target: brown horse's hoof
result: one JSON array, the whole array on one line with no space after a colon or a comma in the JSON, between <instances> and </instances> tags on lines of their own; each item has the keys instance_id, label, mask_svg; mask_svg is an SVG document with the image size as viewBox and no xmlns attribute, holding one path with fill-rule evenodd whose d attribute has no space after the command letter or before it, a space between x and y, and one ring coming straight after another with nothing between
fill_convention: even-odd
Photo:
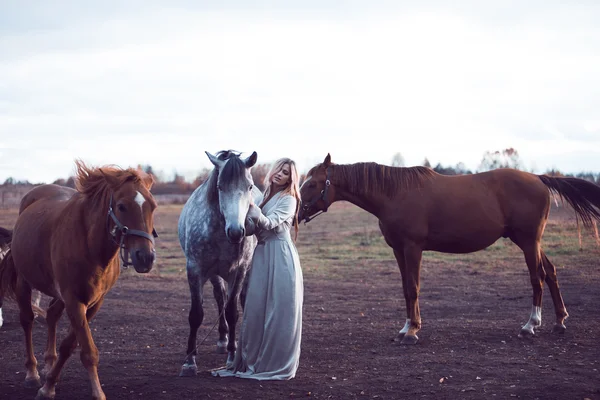
<instances>
[{"instance_id":1,"label":"brown horse's hoof","mask_svg":"<svg viewBox=\"0 0 600 400\"><path fill-rule=\"evenodd\" d=\"M179 375L181 377L195 377L197 374L197 366L195 365L184 364Z\"/></svg>"},{"instance_id":2,"label":"brown horse's hoof","mask_svg":"<svg viewBox=\"0 0 600 400\"><path fill-rule=\"evenodd\" d=\"M35 378L27 379L24 381L24 387L27 388L31 389L34 388L39 388L42 386L41 381L39 377Z\"/></svg>"},{"instance_id":3,"label":"brown horse's hoof","mask_svg":"<svg viewBox=\"0 0 600 400\"><path fill-rule=\"evenodd\" d=\"M553 327L552 332L558 334L564 334L566 330L566 326L563 324L555 324Z\"/></svg>"},{"instance_id":4,"label":"brown horse's hoof","mask_svg":"<svg viewBox=\"0 0 600 400\"><path fill-rule=\"evenodd\" d=\"M37 393L35 400L52 400L56 397L55 396L54 394L50 395L46 395L43 390L43 388L40 388Z\"/></svg>"},{"instance_id":5,"label":"brown horse's hoof","mask_svg":"<svg viewBox=\"0 0 600 400\"><path fill-rule=\"evenodd\" d=\"M418 336L417 335L413 335L413 336L405 334L401 341L400 340L400 344L405 345L413 345L417 344L418 340Z\"/></svg>"},{"instance_id":6,"label":"brown horse's hoof","mask_svg":"<svg viewBox=\"0 0 600 400\"><path fill-rule=\"evenodd\" d=\"M402 341L405 335L405 333L400 332L391 340L394 342L398 342Z\"/></svg>"}]
</instances>

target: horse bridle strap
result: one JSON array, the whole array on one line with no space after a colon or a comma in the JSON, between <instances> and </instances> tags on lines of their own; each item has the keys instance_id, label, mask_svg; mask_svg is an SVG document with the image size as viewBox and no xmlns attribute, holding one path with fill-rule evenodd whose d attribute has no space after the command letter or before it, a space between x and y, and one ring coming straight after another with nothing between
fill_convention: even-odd
<instances>
[{"instance_id":1,"label":"horse bridle strap","mask_svg":"<svg viewBox=\"0 0 600 400\"><path fill-rule=\"evenodd\" d=\"M146 232L139 230L131 229L121 223L118 219L113 210L112 203L113 205L113 195L111 194L107 218L110 217L113 221L115 225L111 231L109 232L114 242L119 245L121 259L123 263L123 269L133 264L129 262L124 241L128 235L143 237L151 241L152 245L156 244L154 238L159 237L156 231L153 227L152 235L150 235ZM117 243L117 234L121 233L120 241Z\"/></svg>"},{"instance_id":2,"label":"horse bridle strap","mask_svg":"<svg viewBox=\"0 0 600 400\"><path fill-rule=\"evenodd\" d=\"M329 166L326 170L326 174L325 189L321 191L321 196L317 197L311 201L307 204L303 206L303 210L306 212L319 201L322 199L325 205L324 209L317 213L312 216L308 216L303 219L305 224L309 222L315 218L323 213L327 212L329 205L327 201L327 196L330 185L331 187L330 174Z\"/></svg>"}]
</instances>

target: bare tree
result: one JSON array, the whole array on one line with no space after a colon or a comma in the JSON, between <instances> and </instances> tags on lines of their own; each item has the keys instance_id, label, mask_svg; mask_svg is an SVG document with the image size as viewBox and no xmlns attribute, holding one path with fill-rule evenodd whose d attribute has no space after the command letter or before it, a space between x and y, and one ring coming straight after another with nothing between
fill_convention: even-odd
<instances>
[{"instance_id":1,"label":"bare tree","mask_svg":"<svg viewBox=\"0 0 600 400\"><path fill-rule=\"evenodd\" d=\"M392 158L391 166L396 167L403 167L405 166L405 162L404 158L400 152L398 152L394 154Z\"/></svg>"},{"instance_id":2,"label":"bare tree","mask_svg":"<svg viewBox=\"0 0 600 400\"><path fill-rule=\"evenodd\" d=\"M488 151L484 154L478 171L487 171L496 169L501 168L509 168L520 169L522 165L518 152L513 148L508 148L501 151L496 151L492 152Z\"/></svg>"}]
</instances>

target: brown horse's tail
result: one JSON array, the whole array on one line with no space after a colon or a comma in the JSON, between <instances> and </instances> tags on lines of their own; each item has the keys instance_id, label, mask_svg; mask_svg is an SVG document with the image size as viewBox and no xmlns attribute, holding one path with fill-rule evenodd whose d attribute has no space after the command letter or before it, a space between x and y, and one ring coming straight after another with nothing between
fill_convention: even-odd
<instances>
[{"instance_id":1,"label":"brown horse's tail","mask_svg":"<svg viewBox=\"0 0 600 400\"><path fill-rule=\"evenodd\" d=\"M600 221L600 186L583 179L568 177L553 177L545 175L538 175L541 181L548 187L550 191L556 193L572 207L585 226L589 228L595 226L594 222Z\"/></svg>"},{"instance_id":2,"label":"brown horse's tail","mask_svg":"<svg viewBox=\"0 0 600 400\"><path fill-rule=\"evenodd\" d=\"M4 297L14 299L17 280L17 274L10 248L12 241L12 231L2 227L0 227L0 298ZM36 314L46 318L46 311L32 303L33 310Z\"/></svg>"},{"instance_id":3,"label":"brown horse's tail","mask_svg":"<svg viewBox=\"0 0 600 400\"><path fill-rule=\"evenodd\" d=\"M15 292L17 280L17 272L15 267L10 249L3 250L4 255L0 261L0 296L13 299L15 298Z\"/></svg>"},{"instance_id":4,"label":"brown horse's tail","mask_svg":"<svg viewBox=\"0 0 600 400\"><path fill-rule=\"evenodd\" d=\"M17 281L17 273L12 256L12 253L10 249L10 240L7 245L6 242L2 242L5 237L1 236L5 230L4 228L0 228L0 249L2 256L0 254L0 298L3 297L9 298L14 300ZM46 318L46 311L35 304L31 304L34 313L43 317ZM12 239L12 231L10 237Z\"/></svg>"},{"instance_id":5,"label":"brown horse's tail","mask_svg":"<svg viewBox=\"0 0 600 400\"><path fill-rule=\"evenodd\" d=\"M0 252L3 252L8 250L12 241L12 231L2 227L0 227Z\"/></svg>"}]
</instances>

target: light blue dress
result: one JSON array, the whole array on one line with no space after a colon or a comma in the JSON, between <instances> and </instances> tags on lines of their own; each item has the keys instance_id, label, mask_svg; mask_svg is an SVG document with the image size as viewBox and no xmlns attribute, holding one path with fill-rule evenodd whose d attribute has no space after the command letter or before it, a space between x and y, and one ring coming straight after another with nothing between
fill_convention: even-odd
<instances>
[{"instance_id":1,"label":"light blue dress","mask_svg":"<svg viewBox=\"0 0 600 400\"><path fill-rule=\"evenodd\" d=\"M274 195L262 208L262 213L257 222L257 235L259 242L254 253L249 279L238 348L233 362L224 369L212 372L216 376L233 376L261 380L288 380L295 376L299 363L301 343L303 295L303 277L297 250L291 238L290 234L296 209L296 199L292 196L280 193Z\"/></svg>"}]
</instances>

